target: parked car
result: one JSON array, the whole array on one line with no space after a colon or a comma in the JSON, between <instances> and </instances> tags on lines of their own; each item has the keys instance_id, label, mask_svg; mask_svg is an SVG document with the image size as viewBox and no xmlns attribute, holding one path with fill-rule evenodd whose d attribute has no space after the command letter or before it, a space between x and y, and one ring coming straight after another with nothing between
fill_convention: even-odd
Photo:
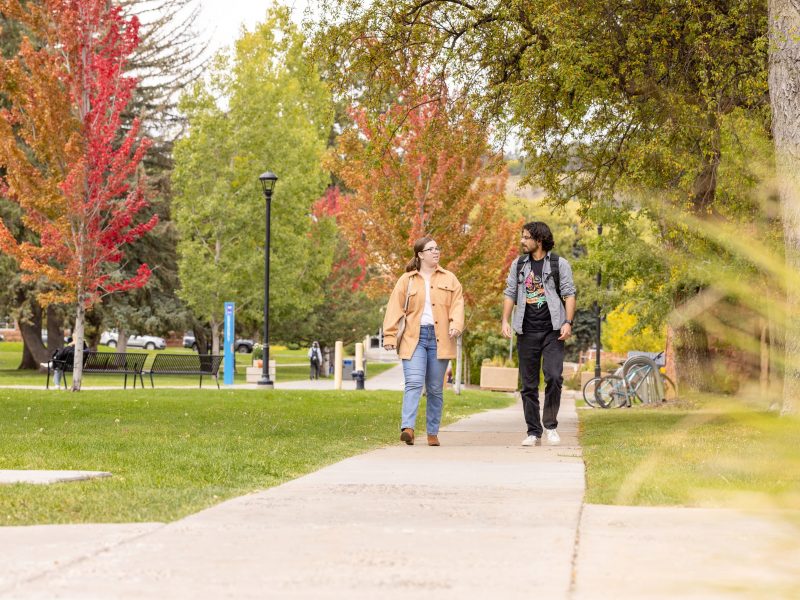
<instances>
[{"instance_id":1,"label":"parked car","mask_svg":"<svg viewBox=\"0 0 800 600\"><path fill-rule=\"evenodd\" d=\"M148 350L153 350L157 349L162 350L166 348L166 342L164 338L146 335L130 335L126 344L130 347L137 347L144 348ZM118 343L118 331L102 331L99 343L102 345L106 345L112 348L116 347Z\"/></svg>"},{"instance_id":2,"label":"parked car","mask_svg":"<svg viewBox=\"0 0 800 600\"><path fill-rule=\"evenodd\" d=\"M41 330L41 335L42 341L45 346L47 346L48 340L48 332L45 328ZM64 343L68 343L68 336L64 336L63 339Z\"/></svg>"},{"instance_id":3,"label":"parked car","mask_svg":"<svg viewBox=\"0 0 800 600\"><path fill-rule=\"evenodd\" d=\"M234 341L234 348L237 353L252 353L253 351L254 341L250 339L238 338ZM186 331L183 337L183 348L190 348L196 351L198 350L198 346L193 331Z\"/></svg>"}]
</instances>

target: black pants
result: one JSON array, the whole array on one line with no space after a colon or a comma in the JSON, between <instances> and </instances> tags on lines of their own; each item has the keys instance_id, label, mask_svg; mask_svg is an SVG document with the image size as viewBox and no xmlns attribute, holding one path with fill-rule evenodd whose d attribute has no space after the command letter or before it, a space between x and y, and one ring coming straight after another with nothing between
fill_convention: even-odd
<instances>
[{"instance_id":1,"label":"black pants","mask_svg":"<svg viewBox=\"0 0 800 600\"><path fill-rule=\"evenodd\" d=\"M522 385L521 395L528 435L542 436L542 424L549 429L554 429L558 426L557 417L559 409L563 381L564 341L558 339L560 332L556 330L526 333L517 337L520 377ZM539 386L540 370L544 371L545 388L543 414L540 420Z\"/></svg>"}]
</instances>

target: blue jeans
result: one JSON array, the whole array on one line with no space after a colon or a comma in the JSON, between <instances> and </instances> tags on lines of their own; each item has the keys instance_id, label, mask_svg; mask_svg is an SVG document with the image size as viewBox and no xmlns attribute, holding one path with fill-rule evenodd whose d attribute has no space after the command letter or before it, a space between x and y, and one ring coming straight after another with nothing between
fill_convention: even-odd
<instances>
[{"instance_id":1,"label":"blue jeans","mask_svg":"<svg viewBox=\"0 0 800 600\"><path fill-rule=\"evenodd\" d=\"M437 359L437 347L434 326L429 326L421 326L419 342L412 355L411 359L404 359L403 364L405 387L402 406L401 429L409 428L416 429L415 425L420 398L424 384L427 390L426 416L427 420L427 434L437 436L441 420L443 405L443 381L449 359Z\"/></svg>"}]
</instances>

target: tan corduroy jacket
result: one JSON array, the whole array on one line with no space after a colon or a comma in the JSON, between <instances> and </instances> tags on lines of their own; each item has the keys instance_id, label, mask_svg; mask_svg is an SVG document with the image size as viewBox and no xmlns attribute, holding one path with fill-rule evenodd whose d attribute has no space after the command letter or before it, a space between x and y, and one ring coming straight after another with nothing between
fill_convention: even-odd
<instances>
[{"instance_id":1,"label":"tan corduroy jacket","mask_svg":"<svg viewBox=\"0 0 800 600\"><path fill-rule=\"evenodd\" d=\"M406 318L406 326L397 352L400 359L410 359L419 341L421 316L424 310L425 300L425 280L416 270L402 274L396 284L387 305L383 326L383 345L396 345L396 336L399 322L403 314L406 292L410 283L408 312ZM464 321L464 304L462 286L454 274L438 266L431 278L431 300L437 344L437 359L456 359L456 340L449 337L449 329L455 329L463 333Z\"/></svg>"}]
</instances>

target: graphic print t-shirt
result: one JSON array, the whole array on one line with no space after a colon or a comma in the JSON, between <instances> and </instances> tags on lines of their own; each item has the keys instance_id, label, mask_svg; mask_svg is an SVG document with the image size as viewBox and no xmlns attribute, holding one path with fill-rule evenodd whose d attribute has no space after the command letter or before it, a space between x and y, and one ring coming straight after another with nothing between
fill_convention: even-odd
<instances>
[{"instance_id":1,"label":"graphic print t-shirt","mask_svg":"<svg viewBox=\"0 0 800 600\"><path fill-rule=\"evenodd\" d=\"M545 258L537 261L532 260L532 269L530 273L526 278L524 283L526 299L526 305L523 326L523 333L546 331L552 330L552 323L542 281L542 275L544 262Z\"/></svg>"}]
</instances>

